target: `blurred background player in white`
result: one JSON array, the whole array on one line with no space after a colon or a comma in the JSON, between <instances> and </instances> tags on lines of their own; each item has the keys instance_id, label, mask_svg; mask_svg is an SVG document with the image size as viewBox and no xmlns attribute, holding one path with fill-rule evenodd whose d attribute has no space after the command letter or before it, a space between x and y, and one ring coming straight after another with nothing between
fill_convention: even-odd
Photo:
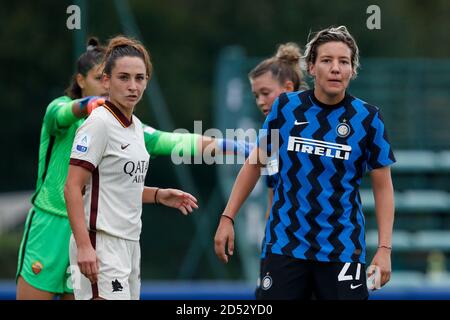
<instances>
[{"instance_id":1,"label":"blurred background player in white","mask_svg":"<svg viewBox=\"0 0 450 320\"><path fill-rule=\"evenodd\" d=\"M141 230L142 203L160 203L180 210L183 214L187 214L197 207L195 198L190 194L174 189L145 188L144 183L149 163L149 155L145 148L143 128L140 121L133 113L135 106L141 99L151 75L152 67L149 55L144 46L135 40L120 36L112 39L108 46L105 58L104 81L109 97L103 106L96 109L78 130L74 141L67 180L64 192L66 201L68 214L73 233L70 245L70 264L79 266L82 276L73 273L75 299L140 299L140 250L139 241Z\"/></svg>"},{"instance_id":2,"label":"blurred background player in white","mask_svg":"<svg viewBox=\"0 0 450 320\"><path fill-rule=\"evenodd\" d=\"M365 266L366 254L364 220L359 192L359 186L364 172L370 171L375 202L378 227L379 245L371 264L380 268L382 286L389 280L391 271L391 246L394 215L394 200L390 166L395 160L379 109L351 95L346 91L350 81L356 75L359 64L359 52L355 41L345 26L327 28L315 34L306 46L305 55L309 73L314 79L314 90L282 94L276 101L263 126L269 132L260 136L258 145L242 168L234 184L229 201L223 213L227 218L221 219L215 237L215 249L217 257L226 263L234 248L234 230L231 222L254 187L260 175L261 166L272 153L271 130L279 132L279 140L273 143L279 145L279 183L275 186L272 208L266 230L263 252L266 252L262 271L263 277L259 299L309 299L313 295L318 299L368 299Z\"/></svg>"},{"instance_id":3,"label":"blurred background player in white","mask_svg":"<svg viewBox=\"0 0 450 320\"><path fill-rule=\"evenodd\" d=\"M307 89L307 85L305 81L301 65L302 59L302 54L299 46L293 42L289 42L279 46L276 51L275 55L262 61L253 69L249 72L248 76L253 94L257 105L265 117L270 113L273 103L278 96L285 92L299 91ZM268 189L268 194L267 209L265 215L265 222L269 217L273 199L273 191L277 183L279 182L277 169L278 165L277 157L274 156L271 164L271 168L268 169L265 178L265 182ZM259 295L261 275L260 275L256 292L257 297ZM261 267L265 255L261 254Z\"/></svg>"}]
</instances>

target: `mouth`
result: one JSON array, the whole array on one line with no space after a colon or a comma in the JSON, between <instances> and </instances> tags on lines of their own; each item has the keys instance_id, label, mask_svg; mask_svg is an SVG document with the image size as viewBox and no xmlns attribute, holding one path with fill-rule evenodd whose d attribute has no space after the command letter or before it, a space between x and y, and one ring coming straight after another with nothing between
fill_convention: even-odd
<instances>
[{"instance_id":1,"label":"mouth","mask_svg":"<svg viewBox=\"0 0 450 320\"><path fill-rule=\"evenodd\" d=\"M135 101L139 98L138 97L137 95L128 95L127 94L126 99L131 101Z\"/></svg>"},{"instance_id":2,"label":"mouth","mask_svg":"<svg viewBox=\"0 0 450 320\"><path fill-rule=\"evenodd\" d=\"M328 82L334 84L341 84L341 80L335 79L329 79Z\"/></svg>"}]
</instances>

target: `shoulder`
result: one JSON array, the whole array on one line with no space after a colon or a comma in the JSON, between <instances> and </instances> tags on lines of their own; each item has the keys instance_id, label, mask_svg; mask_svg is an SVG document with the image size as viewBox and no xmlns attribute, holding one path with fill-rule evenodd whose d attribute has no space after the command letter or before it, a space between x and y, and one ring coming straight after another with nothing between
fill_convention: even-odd
<instances>
[{"instance_id":1,"label":"shoulder","mask_svg":"<svg viewBox=\"0 0 450 320\"><path fill-rule=\"evenodd\" d=\"M369 113L370 114L374 115L379 112L379 107L376 106L365 101L361 99L350 95L351 103L354 108L358 111L364 111Z\"/></svg>"},{"instance_id":2,"label":"shoulder","mask_svg":"<svg viewBox=\"0 0 450 320\"><path fill-rule=\"evenodd\" d=\"M94 128L105 128L109 127L106 125L108 122L108 113L109 113L105 108L99 107L95 109L94 109L91 114L87 117L83 125L84 126L94 126Z\"/></svg>"},{"instance_id":3,"label":"shoulder","mask_svg":"<svg viewBox=\"0 0 450 320\"><path fill-rule=\"evenodd\" d=\"M300 91L294 91L292 92L286 92L282 94L279 96L280 100L282 99L287 101L285 102L289 102L294 100L298 100L299 96L302 92Z\"/></svg>"},{"instance_id":4,"label":"shoulder","mask_svg":"<svg viewBox=\"0 0 450 320\"><path fill-rule=\"evenodd\" d=\"M143 124L138 117L133 114L132 116L132 120L136 125L136 127L143 127Z\"/></svg>"},{"instance_id":5,"label":"shoulder","mask_svg":"<svg viewBox=\"0 0 450 320\"><path fill-rule=\"evenodd\" d=\"M287 103L292 103L296 105L304 104L311 100L309 100L310 93L313 91L309 90L300 90L302 91L297 91L289 92L285 93Z\"/></svg>"},{"instance_id":6,"label":"shoulder","mask_svg":"<svg viewBox=\"0 0 450 320\"><path fill-rule=\"evenodd\" d=\"M108 117L109 114L111 114L107 109L101 106L95 108L89 116L88 118L92 117L97 118L104 118Z\"/></svg>"}]
</instances>

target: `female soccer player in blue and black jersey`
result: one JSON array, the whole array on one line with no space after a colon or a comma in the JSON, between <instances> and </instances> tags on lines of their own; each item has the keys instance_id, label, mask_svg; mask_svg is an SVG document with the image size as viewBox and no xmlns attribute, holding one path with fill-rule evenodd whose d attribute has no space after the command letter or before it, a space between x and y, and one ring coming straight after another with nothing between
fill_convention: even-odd
<instances>
[{"instance_id":1,"label":"female soccer player in blue and black jersey","mask_svg":"<svg viewBox=\"0 0 450 320\"><path fill-rule=\"evenodd\" d=\"M248 75L255 101L258 107L266 118L270 111L275 100L281 93L303 90L307 88L301 66L302 54L299 46L296 43L290 42L279 46L275 55L260 62ZM273 157L272 162L267 169L267 174L265 178L266 185L268 188L268 207L265 216L265 221L269 220L270 210L272 205L275 186L279 182L277 169L278 165L276 157ZM256 296L259 295L260 289L261 275L259 275ZM262 263L265 257L264 252L261 256L261 270L262 268Z\"/></svg>"},{"instance_id":2,"label":"female soccer player in blue and black jersey","mask_svg":"<svg viewBox=\"0 0 450 320\"><path fill-rule=\"evenodd\" d=\"M378 108L350 95L347 90L350 80L356 75L359 62L358 46L346 27L328 28L317 33L306 46L305 55L309 73L314 79L314 90L282 94L276 101L263 126L268 131L260 136L258 146L252 153L238 175L215 236L215 252L222 261L227 262L234 249L234 232L232 222L240 207L254 187L260 175L260 170L269 155L279 151L279 182L276 186L269 220L266 227L264 250L266 257L263 264L260 299L308 299L313 295L318 299L368 299L366 280L366 253L364 219L359 191L361 179L365 172L370 171L376 207L379 241L378 249L371 263L380 270L382 286L389 280L391 271L391 246L394 211L393 188L389 166L396 161L387 138L386 130Z\"/></svg>"}]
</instances>

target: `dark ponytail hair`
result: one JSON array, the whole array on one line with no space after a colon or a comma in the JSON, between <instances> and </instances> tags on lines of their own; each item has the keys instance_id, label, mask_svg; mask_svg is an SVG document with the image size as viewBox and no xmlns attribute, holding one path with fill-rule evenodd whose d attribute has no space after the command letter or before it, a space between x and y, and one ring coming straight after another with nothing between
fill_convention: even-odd
<instances>
[{"instance_id":1,"label":"dark ponytail hair","mask_svg":"<svg viewBox=\"0 0 450 320\"><path fill-rule=\"evenodd\" d=\"M99 44L99 40L95 37L90 37L87 43L86 53L85 51L78 59L77 62L77 68L76 72L72 77L69 87L65 90L65 94L72 99L78 99L82 97L82 91L77 82L76 78L78 73L86 77L88 72L95 66L100 64L104 58L105 52L105 48Z\"/></svg>"}]
</instances>

